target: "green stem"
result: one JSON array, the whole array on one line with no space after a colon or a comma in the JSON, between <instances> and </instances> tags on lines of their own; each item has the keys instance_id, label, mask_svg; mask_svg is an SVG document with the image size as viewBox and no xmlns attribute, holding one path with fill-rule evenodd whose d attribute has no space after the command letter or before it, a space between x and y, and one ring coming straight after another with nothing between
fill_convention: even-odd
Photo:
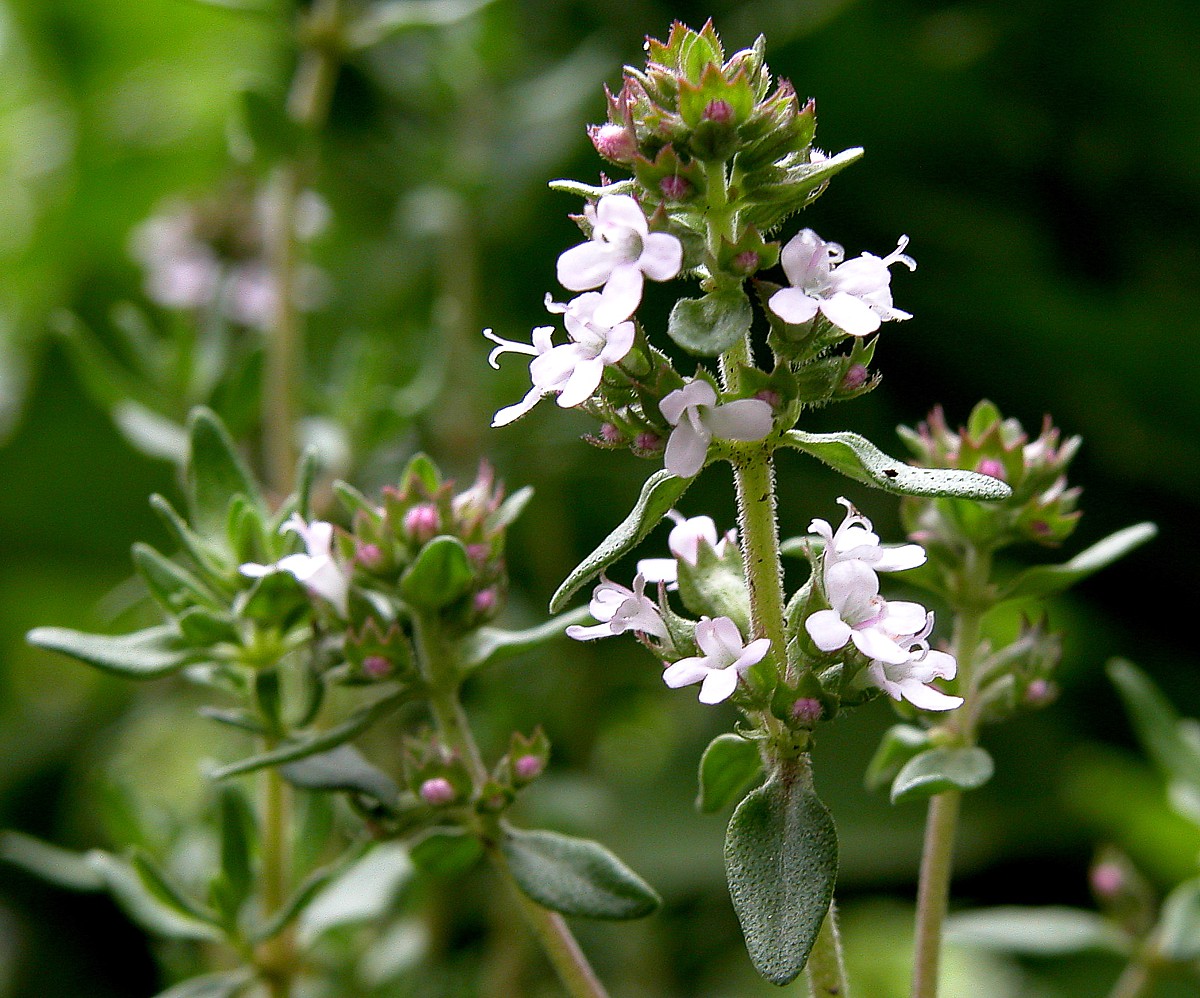
<instances>
[{"instance_id":1,"label":"green stem","mask_svg":"<svg viewBox=\"0 0 1200 998\"><path fill-rule=\"evenodd\" d=\"M831 902L829 911L822 925L807 964L806 971L811 998L848 998L849 989L841 942L836 904Z\"/></svg>"},{"instance_id":2,"label":"green stem","mask_svg":"<svg viewBox=\"0 0 1200 998\"><path fill-rule=\"evenodd\" d=\"M955 844L957 837L962 793L956 789L931 797L928 810L918 889L912 998L937 998L943 928L948 908ZM980 644L983 617L986 610L986 591L991 569L990 557L984 552L967 550L951 649L957 660L959 683L966 702L956 713L958 741L963 746L973 745L976 737L975 697L977 690L973 667Z\"/></svg>"},{"instance_id":3,"label":"green stem","mask_svg":"<svg viewBox=\"0 0 1200 998\"><path fill-rule=\"evenodd\" d=\"M308 157L299 152L276 168L271 185L271 209L265 238L275 291L274 307L264 353L263 420L263 454L267 480L272 490L281 497L292 491L297 457L296 429L302 404L303 362L303 324L296 302L296 274L299 248L296 233L297 203L304 184ZM288 114L304 131L310 141L327 117L340 58L336 42L340 0L317 0L307 19L303 46L288 98Z\"/></svg>"},{"instance_id":4,"label":"green stem","mask_svg":"<svg viewBox=\"0 0 1200 998\"><path fill-rule=\"evenodd\" d=\"M1126 967L1110 993L1109 998L1145 998L1149 995L1155 974L1153 964L1145 958L1144 954L1139 953Z\"/></svg>"},{"instance_id":5,"label":"green stem","mask_svg":"<svg viewBox=\"0 0 1200 998\"><path fill-rule=\"evenodd\" d=\"M461 670L455 645L443 631L439 620L432 614L417 618L415 632L418 655L429 690L430 706L438 732L447 747L457 752L465 762L471 775L475 794L481 793L489 775L459 699ZM607 998L605 991L570 929L561 916L538 905L520 891L496 842L501 833L498 820L484 816L483 822L489 858L517 896L527 922L572 998Z\"/></svg>"},{"instance_id":6,"label":"green stem","mask_svg":"<svg viewBox=\"0 0 1200 998\"><path fill-rule=\"evenodd\" d=\"M271 916L281 909L287 900L290 845L288 838L290 807L288 788L277 768L271 767L264 771L261 780L263 834L261 849L263 908ZM261 946L257 956L258 969L271 998L290 998L295 967L295 940L289 926Z\"/></svg>"}]
</instances>

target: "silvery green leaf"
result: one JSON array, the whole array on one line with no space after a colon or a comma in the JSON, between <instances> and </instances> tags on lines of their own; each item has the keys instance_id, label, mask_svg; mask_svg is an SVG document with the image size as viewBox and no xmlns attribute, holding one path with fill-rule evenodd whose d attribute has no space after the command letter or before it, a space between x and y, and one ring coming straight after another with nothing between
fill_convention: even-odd
<instances>
[{"instance_id":1,"label":"silvery green leaf","mask_svg":"<svg viewBox=\"0 0 1200 998\"><path fill-rule=\"evenodd\" d=\"M413 865L406 846L398 842L382 842L373 846L326 885L300 915L299 932L302 939L312 941L324 933L339 926L372 922L387 914L400 891L413 875Z\"/></svg>"},{"instance_id":2,"label":"silvery green leaf","mask_svg":"<svg viewBox=\"0 0 1200 998\"><path fill-rule=\"evenodd\" d=\"M188 428L190 447L185 473L189 504L193 525L200 534L207 538L224 538L230 504L235 495L243 495L263 509L264 503L257 484L225 428L216 415L208 409L196 408L190 415Z\"/></svg>"},{"instance_id":3,"label":"silvery green leaf","mask_svg":"<svg viewBox=\"0 0 1200 998\"><path fill-rule=\"evenodd\" d=\"M864 782L868 790L876 790L891 782L901 769L909 760L929 747L929 732L913 725L899 724L889 729L884 735L865 773Z\"/></svg>"},{"instance_id":4,"label":"silvery green leaf","mask_svg":"<svg viewBox=\"0 0 1200 998\"><path fill-rule=\"evenodd\" d=\"M993 775L994 765L990 755L982 748L976 747L950 747L930 749L912 757L900 770L893 781L891 792L891 803L923 799L951 789L972 790L984 785Z\"/></svg>"},{"instance_id":5,"label":"silvery green leaf","mask_svg":"<svg viewBox=\"0 0 1200 998\"><path fill-rule=\"evenodd\" d=\"M849 432L819 434L793 430L784 434L783 443L812 455L848 477L863 484L897 494L932 497L943 497L995 501L1010 498L1012 489L1004 482L989 476L965 470L916 468L885 454L863 437Z\"/></svg>"},{"instance_id":6,"label":"silvery green leaf","mask_svg":"<svg viewBox=\"0 0 1200 998\"><path fill-rule=\"evenodd\" d=\"M394 809L399 798L399 788L391 777L372 764L354 746L343 744L331 750L306 756L280 766L280 772L292 785L309 790L340 791L366 795L374 798L386 807Z\"/></svg>"},{"instance_id":7,"label":"silvery green leaf","mask_svg":"<svg viewBox=\"0 0 1200 998\"><path fill-rule=\"evenodd\" d=\"M564 637L566 628L571 625L584 623L592 619L587 608L577 608L536 626L513 632L502 628L485 626L468 634L460 644L460 660L464 669L474 669L498 663Z\"/></svg>"},{"instance_id":8,"label":"silvery green leaf","mask_svg":"<svg viewBox=\"0 0 1200 998\"><path fill-rule=\"evenodd\" d=\"M208 974L181 982L158 994L155 998L234 998L245 990L253 980L253 973L247 969L236 971Z\"/></svg>"},{"instance_id":9,"label":"silvery green leaf","mask_svg":"<svg viewBox=\"0 0 1200 998\"><path fill-rule=\"evenodd\" d=\"M746 791L762 779L763 766L758 743L732 733L719 735L707 746L701 758L698 776L699 788L696 805L702 813L714 813L740 799Z\"/></svg>"},{"instance_id":10,"label":"silvery green leaf","mask_svg":"<svg viewBox=\"0 0 1200 998\"><path fill-rule=\"evenodd\" d=\"M698 299L683 298L678 300L670 313L667 331L672 340L692 354L711 357L720 355L742 340L750 329L753 318L753 312L749 300L739 287L711 292Z\"/></svg>"},{"instance_id":11,"label":"silvery green leaf","mask_svg":"<svg viewBox=\"0 0 1200 998\"><path fill-rule=\"evenodd\" d=\"M1168 959L1182 962L1200 959L1200 879L1193 879L1177 886L1164 900L1159 923L1155 932L1158 952Z\"/></svg>"},{"instance_id":12,"label":"silvery green leaf","mask_svg":"<svg viewBox=\"0 0 1200 998\"><path fill-rule=\"evenodd\" d=\"M105 890L106 880L86 855L56 846L16 831L0 831L0 860L12 864L45 881L66 889L83 892L91 892Z\"/></svg>"},{"instance_id":13,"label":"silvery green leaf","mask_svg":"<svg viewBox=\"0 0 1200 998\"><path fill-rule=\"evenodd\" d=\"M1003 599L1043 598L1063 591L1120 559L1157 535L1157 527L1152 523L1144 522L1117 531L1060 565L1040 565L1029 568L1017 575L1002 592Z\"/></svg>"},{"instance_id":14,"label":"silvery green leaf","mask_svg":"<svg viewBox=\"0 0 1200 998\"><path fill-rule=\"evenodd\" d=\"M69 656L107 672L131 679L153 679L172 674L195 660L195 653L188 646L178 628L172 624L163 624L126 635L115 636L92 634L59 627L41 627L28 632L27 641L32 645Z\"/></svg>"},{"instance_id":15,"label":"silvery green leaf","mask_svg":"<svg viewBox=\"0 0 1200 998\"><path fill-rule=\"evenodd\" d=\"M999 907L965 912L950 916L946 924L946 942L1008 953L1051 956L1098 950L1127 954L1131 943L1117 927L1093 912L1066 907Z\"/></svg>"}]
</instances>

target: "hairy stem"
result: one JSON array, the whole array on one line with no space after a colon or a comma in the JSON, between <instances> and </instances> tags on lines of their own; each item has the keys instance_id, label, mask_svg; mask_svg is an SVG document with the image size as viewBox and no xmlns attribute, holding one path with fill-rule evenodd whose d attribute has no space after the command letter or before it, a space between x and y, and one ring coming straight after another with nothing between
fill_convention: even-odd
<instances>
[{"instance_id":1,"label":"hairy stem","mask_svg":"<svg viewBox=\"0 0 1200 998\"><path fill-rule=\"evenodd\" d=\"M464 760L471 774L475 795L480 794L489 776L460 700L461 669L455 646L444 633L436 615L421 616L416 622L415 633L419 658L429 691L430 704L437 730L444 743ZM485 843L490 860L517 896L527 922L572 998L606 998L606 993L562 916L538 905L521 892L496 841L501 832L495 816L485 817Z\"/></svg>"},{"instance_id":2,"label":"hairy stem","mask_svg":"<svg viewBox=\"0 0 1200 998\"><path fill-rule=\"evenodd\" d=\"M931 797L928 810L918 890L912 998L937 998L943 927L948 908L955 844L957 836L962 794L956 789ZM966 701L957 711L960 745L969 746L975 742L975 696L978 692L973 673L974 662L980 645L982 621L986 608L985 594L990 574L990 559L985 553L969 550L964 565L958 612L955 621L952 651L957 661L960 688Z\"/></svg>"},{"instance_id":3,"label":"hairy stem","mask_svg":"<svg viewBox=\"0 0 1200 998\"><path fill-rule=\"evenodd\" d=\"M811 998L846 998L849 994L848 980L843 955L836 904L831 902L829 911L822 925L807 964L806 972Z\"/></svg>"}]
</instances>

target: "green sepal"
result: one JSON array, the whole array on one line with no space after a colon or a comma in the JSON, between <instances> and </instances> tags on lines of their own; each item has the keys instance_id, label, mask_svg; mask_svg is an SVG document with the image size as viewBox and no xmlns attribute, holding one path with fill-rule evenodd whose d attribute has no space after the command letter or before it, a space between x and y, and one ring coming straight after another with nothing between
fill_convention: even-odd
<instances>
[{"instance_id":1,"label":"green sepal","mask_svg":"<svg viewBox=\"0 0 1200 998\"><path fill-rule=\"evenodd\" d=\"M1006 483L986 475L964 470L915 468L888 456L863 437L849 432L817 434L792 429L783 435L783 443L812 455L848 477L863 484L897 494L933 497L944 497L993 501L1011 497L1011 490Z\"/></svg>"},{"instance_id":2,"label":"green sepal","mask_svg":"<svg viewBox=\"0 0 1200 998\"><path fill-rule=\"evenodd\" d=\"M515 882L528 897L544 907L566 915L613 920L635 919L651 914L661 903L657 894L636 874L630 870L613 854L599 843L548 831L516 829L505 827L499 846Z\"/></svg>"},{"instance_id":3,"label":"green sepal","mask_svg":"<svg viewBox=\"0 0 1200 998\"><path fill-rule=\"evenodd\" d=\"M678 478L665 469L661 469L650 476L644 484L634 508L622 523L616 527L600 545L571 572L552 597L549 608L552 613L560 612L566 603L589 581L634 548L665 517L692 484L693 478Z\"/></svg>"},{"instance_id":4,"label":"green sepal","mask_svg":"<svg viewBox=\"0 0 1200 998\"><path fill-rule=\"evenodd\" d=\"M104 890L106 886L105 878L86 854L64 849L17 831L2 831L0 835L0 861L7 862L55 886L78 892L95 892Z\"/></svg>"},{"instance_id":5,"label":"green sepal","mask_svg":"<svg viewBox=\"0 0 1200 998\"><path fill-rule=\"evenodd\" d=\"M434 828L418 840L410 849L411 860L419 869L428 874L445 878L455 877L465 872L477 863L483 854L483 846L477 837L460 828Z\"/></svg>"},{"instance_id":6,"label":"green sepal","mask_svg":"<svg viewBox=\"0 0 1200 998\"><path fill-rule=\"evenodd\" d=\"M720 355L742 340L749 330L753 320L753 313L749 300L739 286L711 292L698 299L679 298L670 314L667 331L672 340L691 354L711 357Z\"/></svg>"},{"instance_id":7,"label":"green sepal","mask_svg":"<svg viewBox=\"0 0 1200 998\"><path fill-rule=\"evenodd\" d=\"M390 811L396 810L400 795L400 789L392 778L371 763L352 745L343 744L326 752L311 754L280 766L280 773L290 783L305 790L324 791L337 791L370 796Z\"/></svg>"},{"instance_id":8,"label":"green sepal","mask_svg":"<svg viewBox=\"0 0 1200 998\"><path fill-rule=\"evenodd\" d=\"M428 611L435 611L445 608L465 595L471 587L474 575L465 546L459 538L443 535L434 538L424 545L400 579L400 589L405 599L412 605Z\"/></svg>"},{"instance_id":9,"label":"green sepal","mask_svg":"<svg viewBox=\"0 0 1200 998\"><path fill-rule=\"evenodd\" d=\"M288 571L273 571L253 580L252 584L235 599L235 610L239 617L270 626L287 627L310 608L311 604L304 586Z\"/></svg>"},{"instance_id":10,"label":"green sepal","mask_svg":"<svg viewBox=\"0 0 1200 998\"><path fill-rule=\"evenodd\" d=\"M868 790L876 791L892 781L908 761L930 747L929 731L912 725L898 724L890 728L884 735L865 772L864 783Z\"/></svg>"},{"instance_id":11,"label":"green sepal","mask_svg":"<svg viewBox=\"0 0 1200 998\"><path fill-rule=\"evenodd\" d=\"M267 752L245 758L215 769L210 775L215 779L222 779L272 766L285 764L316 754L329 751L351 740L399 708L415 696L415 692L406 688L389 694L367 706L357 710L344 721L319 734L283 745Z\"/></svg>"},{"instance_id":12,"label":"green sepal","mask_svg":"<svg viewBox=\"0 0 1200 998\"><path fill-rule=\"evenodd\" d=\"M733 620L743 635L750 632L750 608L741 553L736 545L728 543L723 556L718 556L714 548L706 543L701 543L697 550L697 562L694 566L682 559L677 559L678 582L680 598L690 613L712 617L727 616Z\"/></svg>"},{"instance_id":13,"label":"green sepal","mask_svg":"<svg viewBox=\"0 0 1200 998\"><path fill-rule=\"evenodd\" d=\"M804 968L831 903L838 866L838 846L835 826L827 809L814 792L796 779L785 781L777 775L743 799L731 819L725 843L725 860L730 892L752 962L760 975L773 984L785 985L796 979Z\"/></svg>"},{"instance_id":14,"label":"green sepal","mask_svg":"<svg viewBox=\"0 0 1200 998\"><path fill-rule=\"evenodd\" d=\"M946 941L953 944L1011 954L1038 956L1059 956L1090 951L1106 951L1124 955L1131 951L1130 941L1115 925L1093 912L1069 907L1017 907L1013 906L974 910L951 915L946 922Z\"/></svg>"},{"instance_id":15,"label":"green sepal","mask_svg":"<svg viewBox=\"0 0 1200 998\"><path fill-rule=\"evenodd\" d=\"M701 164L693 160L685 160L679 157L670 143L659 149L653 161L639 155L634 161L632 168L639 184L644 188L672 204L686 203L703 194L707 188L707 180ZM666 199L662 192L662 181L667 178L680 178L690 186L684 196Z\"/></svg>"},{"instance_id":16,"label":"green sepal","mask_svg":"<svg viewBox=\"0 0 1200 998\"><path fill-rule=\"evenodd\" d=\"M929 749L914 756L901 767L892 784L890 800L893 804L927 798L948 790L974 790L984 785L993 776L994 764L989 752L977 746L967 747L949 747Z\"/></svg>"},{"instance_id":17,"label":"green sepal","mask_svg":"<svg viewBox=\"0 0 1200 998\"><path fill-rule=\"evenodd\" d=\"M153 935L174 939L213 940L221 938L223 933L215 917L185 897L172 885L144 853L136 850L128 860L97 850L88 853L88 859L103 877L110 893L131 919Z\"/></svg>"},{"instance_id":18,"label":"green sepal","mask_svg":"<svg viewBox=\"0 0 1200 998\"><path fill-rule=\"evenodd\" d=\"M218 417L208 409L198 408L193 410L189 418L189 456L185 471L185 478L189 508L194 528L205 538L223 537L226 529L230 504L235 496L242 495L263 510L265 505L257 484Z\"/></svg>"},{"instance_id":19,"label":"green sepal","mask_svg":"<svg viewBox=\"0 0 1200 998\"><path fill-rule=\"evenodd\" d=\"M717 735L706 748L699 763L697 809L703 813L714 813L742 798L748 790L762 779L763 767L758 743L732 733Z\"/></svg>"},{"instance_id":20,"label":"green sepal","mask_svg":"<svg viewBox=\"0 0 1200 998\"><path fill-rule=\"evenodd\" d=\"M410 458L400 478L400 491L408 497L418 496L434 497L442 485L440 470L426 454L418 452Z\"/></svg>"},{"instance_id":21,"label":"green sepal","mask_svg":"<svg viewBox=\"0 0 1200 998\"><path fill-rule=\"evenodd\" d=\"M569 611L539 625L518 631L486 626L479 628L465 636L461 643L459 660L463 669L469 670L492 665L525 653L550 642L562 639L568 626L587 623L591 618L588 608L584 607Z\"/></svg>"},{"instance_id":22,"label":"green sepal","mask_svg":"<svg viewBox=\"0 0 1200 998\"><path fill-rule=\"evenodd\" d=\"M1200 877L1178 885L1166 898L1163 903L1159 922L1154 934L1159 954L1169 960L1184 962L1200 959Z\"/></svg>"},{"instance_id":23,"label":"green sepal","mask_svg":"<svg viewBox=\"0 0 1200 998\"><path fill-rule=\"evenodd\" d=\"M196 655L175 624L163 624L125 635L116 636L92 634L56 627L38 627L27 634L27 641L34 646L66 655L106 672L130 679L154 679L175 673L196 660Z\"/></svg>"},{"instance_id":24,"label":"green sepal","mask_svg":"<svg viewBox=\"0 0 1200 998\"><path fill-rule=\"evenodd\" d=\"M1117 531L1088 548L1063 564L1034 566L1021 572L1000 590L1000 598L1005 600L1045 598L1064 591L1120 559L1156 536L1158 528L1153 523L1144 522Z\"/></svg>"},{"instance_id":25,"label":"green sepal","mask_svg":"<svg viewBox=\"0 0 1200 998\"><path fill-rule=\"evenodd\" d=\"M245 990L253 981L253 972L247 969L207 974L181 982L159 993L155 998L235 998ZM216 2L216 0L205 0L205 2Z\"/></svg>"},{"instance_id":26,"label":"green sepal","mask_svg":"<svg viewBox=\"0 0 1200 998\"><path fill-rule=\"evenodd\" d=\"M741 234L736 243L723 236L717 254L717 265L721 271L743 277L748 277L760 270L768 269L778 264L781 248L778 242L765 240L757 228L749 226ZM738 262L737 258L751 252L756 257L756 261L751 267Z\"/></svg>"},{"instance_id":27,"label":"green sepal","mask_svg":"<svg viewBox=\"0 0 1200 998\"><path fill-rule=\"evenodd\" d=\"M711 102L720 100L728 104L733 112L728 125L735 127L747 119L755 104L755 95L747 73L735 73L727 80L719 64L710 63L704 68L698 83L694 84L685 79L680 81L678 104L679 113L688 126L695 129L705 121L705 111Z\"/></svg>"}]
</instances>

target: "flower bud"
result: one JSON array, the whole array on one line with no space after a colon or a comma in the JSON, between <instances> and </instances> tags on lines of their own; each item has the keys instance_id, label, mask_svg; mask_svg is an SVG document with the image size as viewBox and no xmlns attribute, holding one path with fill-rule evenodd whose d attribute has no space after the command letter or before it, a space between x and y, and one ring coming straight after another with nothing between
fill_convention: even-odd
<instances>
[{"instance_id":1,"label":"flower bud","mask_svg":"<svg viewBox=\"0 0 1200 998\"><path fill-rule=\"evenodd\" d=\"M604 442L613 444L622 442L624 439L624 434L618 427L611 423L603 423L600 429L600 437Z\"/></svg>"},{"instance_id":2,"label":"flower bud","mask_svg":"<svg viewBox=\"0 0 1200 998\"><path fill-rule=\"evenodd\" d=\"M442 777L434 777L424 781L420 786L419 795L429 806L440 807L452 803L456 797L456 793L452 784L446 779Z\"/></svg>"},{"instance_id":3,"label":"flower bud","mask_svg":"<svg viewBox=\"0 0 1200 998\"><path fill-rule=\"evenodd\" d=\"M635 447L638 451L650 453L660 451L664 445L660 435L650 432L643 432L638 434L635 440Z\"/></svg>"},{"instance_id":4,"label":"flower bud","mask_svg":"<svg viewBox=\"0 0 1200 998\"><path fill-rule=\"evenodd\" d=\"M523 783L527 783L535 778L543 771L544 761L537 755L528 754L517 758L513 764L513 773L516 779Z\"/></svg>"},{"instance_id":5,"label":"flower bud","mask_svg":"<svg viewBox=\"0 0 1200 998\"><path fill-rule=\"evenodd\" d=\"M374 572L383 569L385 559L379 546L372 543L360 543L357 547L355 558L357 564L368 571Z\"/></svg>"},{"instance_id":6,"label":"flower bud","mask_svg":"<svg viewBox=\"0 0 1200 998\"><path fill-rule=\"evenodd\" d=\"M1116 897L1122 890L1125 884L1124 872L1118 863L1112 862L1102 862L1093 867L1090 873L1090 886L1098 898L1109 899Z\"/></svg>"},{"instance_id":7,"label":"flower bud","mask_svg":"<svg viewBox=\"0 0 1200 998\"><path fill-rule=\"evenodd\" d=\"M681 201L687 198L693 191L693 186L688 180L676 175L662 177L659 183L659 189L667 200Z\"/></svg>"},{"instance_id":8,"label":"flower bud","mask_svg":"<svg viewBox=\"0 0 1200 998\"><path fill-rule=\"evenodd\" d=\"M735 272L747 276L756 272L762 266L762 260L760 254L752 250L748 250L737 254L732 260L732 264Z\"/></svg>"},{"instance_id":9,"label":"flower bud","mask_svg":"<svg viewBox=\"0 0 1200 998\"><path fill-rule=\"evenodd\" d=\"M778 392L771 389L763 389L755 393L754 398L765 402L774 410L778 409L781 402L781 398Z\"/></svg>"},{"instance_id":10,"label":"flower bud","mask_svg":"<svg viewBox=\"0 0 1200 998\"><path fill-rule=\"evenodd\" d=\"M393 671L393 662L381 655L369 655L362 660L362 673L370 679L384 679Z\"/></svg>"},{"instance_id":11,"label":"flower bud","mask_svg":"<svg viewBox=\"0 0 1200 998\"><path fill-rule=\"evenodd\" d=\"M589 127L588 134L597 152L606 159L619 164L626 164L632 161L637 151L636 142L632 133L624 126L612 123Z\"/></svg>"},{"instance_id":12,"label":"flower bud","mask_svg":"<svg viewBox=\"0 0 1200 998\"><path fill-rule=\"evenodd\" d=\"M703 116L705 120L711 121L722 124L729 122L733 117L734 114L732 106L726 101L722 99L716 99L709 102L704 109Z\"/></svg>"},{"instance_id":13,"label":"flower bud","mask_svg":"<svg viewBox=\"0 0 1200 998\"><path fill-rule=\"evenodd\" d=\"M1005 480L1005 472L1003 464L995 458L985 457L979 461L976 470L981 474L1002 480Z\"/></svg>"},{"instance_id":14,"label":"flower bud","mask_svg":"<svg viewBox=\"0 0 1200 998\"><path fill-rule=\"evenodd\" d=\"M801 724L810 725L820 719L823 713L823 708L820 702L814 698L806 697L801 697L794 702L791 711L793 719Z\"/></svg>"},{"instance_id":15,"label":"flower bud","mask_svg":"<svg viewBox=\"0 0 1200 998\"><path fill-rule=\"evenodd\" d=\"M403 525L406 535L413 541L419 544L424 544L436 536L440 525L440 520L437 509L433 506L428 504L420 504L410 508L404 515Z\"/></svg>"},{"instance_id":16,"label":"flower bud","mask_svg":"<svg viewBox=\"0 0 1200 998\"><path fill-rule=\"evenodd\" d=\"M842 379L840 386L841 390L847 392L855 391L865 384L869 376L868 368L862 364L856 363L849 366Z\"/></svg>"},{"instance_id":17,"label":"flower bud","mask_svg":"<svg viewBox=\"0 0 1200 998\"><path fill-rule=\"evenodd\" d=\"M491 613L495 610L498 600L496 590L489 588L476 592L473 598L472 603L474 610L481 615L486 615Z\"/></svg>"},{"instance_id":18,"label":"flower bud","mask_svg":"<svg viewBox=\"0 0 1200 998\"><path fill-rule=\"evenodd\" d=\"M1027 706L1034 708L1044 707L1053 702L1057 695L1057 691L1053 683L1043 678L1036 678L1029 682L1024 695L1024 701Z\"/></svg>"}]
</instances>

